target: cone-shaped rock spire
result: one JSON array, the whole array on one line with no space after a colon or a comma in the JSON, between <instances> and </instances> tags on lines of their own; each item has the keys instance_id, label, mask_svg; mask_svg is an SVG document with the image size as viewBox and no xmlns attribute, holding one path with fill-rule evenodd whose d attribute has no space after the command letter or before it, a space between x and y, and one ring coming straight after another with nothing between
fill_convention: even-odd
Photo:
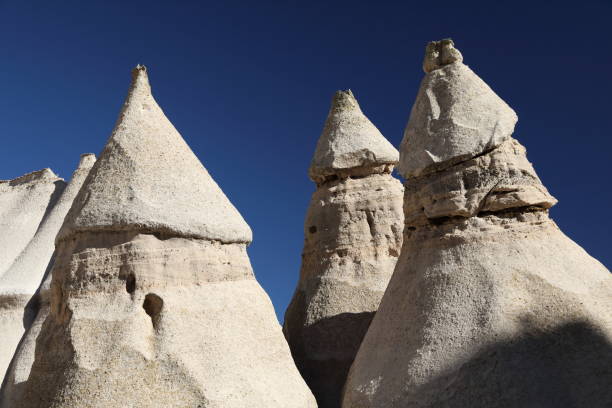
<instances>
[{"instance_id":1,"label":"cone-shaped rock spire","mask_svg":"<svg viewBox=\"0 0 612 408\"><path fill-rule=\"evenodd\" d=\"M12 180L0 180L0 228L1 232L0 237L0 277L5 272L28 244L35 233L49 206L53 206L67 184L49 169L43 169L22 176Z\"/></svg>"},{"instance_id":2,"label":"cone-shaped rock spire","mask_svg":"<svg viewBox=\"0 0 612 408\"><path fill-rule=\"evenodd\" d=\"M391 276L401 246L403 222L402 205L403 186L390 174L399 154L363 115L350 92L339 91L334 99L329 117L318 145L313 163L325 162L320 151L327 151L330 162L325 166L316 167L313 180L317 181L317 188L312 197L304 225L305 238L299 282L291 302L285 314L284 331L298 368L315 395L320 408L337 408L340 403L342 390L349 368ZM331 144L331 150L323 149Z\"/></svg>"},{"instance_id":3,"label":"cone-shaped rock spire","mask_svg":"<svg viewBox=\"0 0 612 408\"><path fill-rule=\"evenodd\" d=\"M310 178L315 181L324 179L328 176L338 174L344 170L362 168L366 171L370 168L396 164L399 156L398 152L362 112L357 101L350 90L337 91L332 101L331 107L321 135L318 141L314 156L309 171Z\"/></svg>"},{"instance_id":4,"label":"cone-shaped rock spire","mask_svg":"<svg viewBox=\"0 0 612 408\"><path fill-rule=\"evenodd\" d=\"M24 309L39 284L45 269L44 265L49 262L53 246L53 237L43 245L52 249L47 253L33 254L30 250L33 242L38 241L39 232L49 218L51 212L65 188L66 183L49 169L43 169L12 180L0 181L0 381L3 377L24 330Z\"/></svg>"},{"instance_id":5,"label":"cone-shaped rock spire","mask_svg":"<svg viewBox=\"0 0 612 408\"><path fill-rule=\"evenodd\" d=\"M42 324L36 343L35 359L27 381L21 385L19 407L24 408L115 408L123 405L144 408L173 407L221 407L314 408L317 404L296 368L269 299L255 279L246 251L250 236L249 228L151 98L144 68L137 67L130 94L111 137L82 187L57 240L57 256L52 270L49 294L49 314Z\"/></svg>"},{"instance_id":6,"label":"cone-shaped rock spire","mask_svg":"<svg viewBox=\"0 0 612 408\"><path fill-rule=\"evenodd\" d=\"M406 178L443 169L497 147L511 136L517 120L515 112L483 81L467 66L462 63L461 53L455 49L450 39L428 44L424 64L426 74L422 82L407 125L401 146L403 154L398 167L399 172Z\"/></svg>"},{"instance_id":7,"label":"cone-shaped rock spire","mask_svg":"<svg viewBox=\"0 0 612 408\"><path fill-rule=\"evenodd\" d=\"M145 66L138 65L132 72L132 82L129 93L111 136L92 171L84 189L80 192L59 236L64 237L79 231L114 230L135 230L165 233L169 235L189 236L226 242L251 242L251 232L249 227L215 182L165 115L152 96Z\"/></svg>"},{"instance_id":8,"label":"cone-shaped rock spire","mask_svg":"<svg viewBox=\"0 0 612 408\"><path fill-rule=\"evenodd\" d=\"M16 340L12 342L7 339L0 341L4 348L8 349L12 348L15 353L0 392L0 406L19 406L18 385L27 380L34 357L35 342L42 324L48 313L49 306L48 291L50 280L49 272L54 261L55 238L73 201L95 161L95 154L82 154L79 164L67 186L63 189L61 195L48 206L45 216L40 223L35 234L28 244L0 279L0 290L8 290L28 299L27 304L22 302L16 304L19 313L15 317L14 326L20 328L11 330L1 330L0 333L9 335ZM25 328L26 334L19 342ZM15 351L18 341L20 347Z\"/></svg>"},{"instance_id":9,"label":"cone-shaped rock spire","mask_svg":"<svg viewBox=\"0 0 612 408\"><path fill-rule=\"evenodd\" d=\"M528 161L523 146L510 137L472 157L454 164L448 162L436 172L422 174L420 161L414 162L423 151L423 145L410 140L429 140L432 117L423 114L419 105L425 97L421 88L411 115L406 141L402 144L401 159L406 176L404 201L405 223L403 247L393 276L352 366L345 388L342 408L443 407L608 407L612 405L611 383L612 307L612 277L607 269L561 232L548 215L548 208L555 204ZM463 123L469 106L489 123L503 123L509 113L498 103L490 104L491 92L473 93L465 110L448 110L449 123ZM483 140L481 132L466 133L460 126L438 134L440 145L454 146L457 139L471 143ZM447 75L440 84L442 89L466 89L466 76ZM465 70L454 62L426 74L425 84L437 72Z\"/></svg>"}]
</instances>

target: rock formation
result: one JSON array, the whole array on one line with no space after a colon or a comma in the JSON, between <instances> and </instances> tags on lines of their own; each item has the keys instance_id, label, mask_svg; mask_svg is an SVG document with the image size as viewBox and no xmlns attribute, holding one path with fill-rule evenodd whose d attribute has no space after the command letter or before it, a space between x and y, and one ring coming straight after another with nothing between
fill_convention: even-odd
<instances>
[{"instance_id":1,"label":"rock formation","mask_svg":"<svg viewBox=\"0 0 612 408\"><path fill-rule=\"evenodd\" d=\"M284 331L298 368L315 395L320 408L340 406L341 393L348 371L363 337L377 308L395 265L401 246L403 224L401 183L390 174L398 159L398 153L361 111L357 102L350 91L338 91L335 96L309 171L310 176L317 184L317 190L313 194L306 218L304 231L305 239L299 283L285 315Z\"/></svg>"},{"instance_id":2,"label":"rock formation","mask_svg":"<svg viewBox=\"0 0 612 408\"><path fill-rule=\"evenodd\" d=\"M343 408L392 407L612 407L612 277L607 269L566 236L549 217L547 210L557 202L542 184L526 157L525 149L510 135L517 117L459 58L444 63L436 49L453 47L450 42L428 46L426 70L403 140L399 170L406 179L404 200L405 224L403 247L394 274L352 366L343 397Z\"/></svg>"},{"instance_id":3,"label":"rock formation","mask_svg":"<svg viewBox=\"0 0 612 408\"><path fill-rule=\"evenodd\" d=\"M299 375L275 317L271 302L254 277L246 251L251 235L250 229L163 113L151 94L145 68L139 65L133 72L132 86L111 136L74 202L56 239L57 251L50 286L50 311L41 328L36 344L35 360L20 403L21 408L134 407L316 407L314 398Z\"/></svg>"},{"instance_id":4,"label":"rock formation","mask_svg":"<svg viewBox=\"0 0 612 408\"><path fill-rule=\"evenodd\" d=\"M66 187L66 183L49 169L43 169L12 180L0 181L0 381L3 377L24 330L24 326L31 317L23 315L25 308L40 283L47 264L53 251L53 236L49 238L45 233L52 217L54 207Z\"/></svg>"},{"instance_id":5,"label":"rock formation","mask_svg":"<svg viewBox=\"0 0 612 408\"><path fill-rule=\"evenodd\" d=\"M27 380L34 358L35 342L41 327L49 311L49 288L51 277L49 273L54 259L55 238L73 201L95 161L95 154L83 154L70 182L55 203L49 207L47 214L40 224L35 235L6 273L2 280L4 288L8 279L13 282L13 286L21 286L26 295L32 296L29 300L25 315L21 306L22 317L18 321L22 329L10 333L22 335L24 325L26 332L20 342L0 392L0 406L13 407L19 406L21 384ZM31 293L39 285L34 297ZM17 346L16 341L12 347L14 351Z\"/></svg>"}]
</instances>

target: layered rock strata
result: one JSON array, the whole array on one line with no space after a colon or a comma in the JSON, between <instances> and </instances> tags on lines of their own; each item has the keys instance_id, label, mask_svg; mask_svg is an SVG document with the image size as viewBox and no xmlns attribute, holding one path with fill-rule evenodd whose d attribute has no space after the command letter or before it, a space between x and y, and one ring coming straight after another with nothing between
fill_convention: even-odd
<instances>
[{"instance_id":1,"label":"layered rock strata","mask_svg":"<svg viewBox=\"0 0 612 408\"><path fill-rule=\"evenodd\" d=\"M405 218L404 241L397 267L348 376L342 408L392 407L607 407L612 405L612 370L612 277L607 269L561 232L548 215L548 209L557 202L544 187L526 157L525 149L508 134L515 116L460 60L435 66L423 79L408 125L402 146L399 170L406 177L404 203ZM420 161L434 150L441 160L434 162ZM446 127L437 129L440 118L445 118Z\"/></svg>"},{"instance_id":2,"label":"layered rock strata","mask_svg":"<svg viewBox=\"0 0 612 408\"><path fill-rule=\"evenodd\" d=\"M151 95L145 68L140 66L134 70L132 86L113 133L78 195L57 238L57 257L51 273L49 315L43 323L36 344L35 360L18 406L25 408L133 407L317 407L314 399L293 363L269 298L255 280L246 251L251 235L250 229L163 113Z\"/></svg>"},{"instance_id":3,"label":"layered rock strata","mask_svg":"<svg viewBox=\"0 0 612 408\"><path fill-rule=\"evenodd\" d=\"M9 365L23 332L31 317L24 314L27 305L39 285L52 253L54 236L49 237L45 232L49 230L48 226L53 223L53 210L59 198L65 190L66 183L49 169L44 169L20 177L14 180L0 181L0 379L4 378L5 372Z\"/></svg>"},{"instance_id":4,"label":"layered rock strata","mask_svg":"<svg viewBox=\"0 0 612 408\"><path fill-rule=\"evenodd\" d=\"M95 154L82 154L77 168L74 172L70 181L39 226L37 232L3 277L2 283L4 287L8 286L9 277L13 287L19 286L21 292L25 292L27 296L31 296L19 322L22 326L21 330L14 332L23 335L17 347L17 343L13 343L13 349L17 348L9 369L6 374L0 393L0 404L7 407L18 406L21 384L27 380L34 358L35 343L42 324L48 314L49 308L49 288L51 277L49 273L54 261L55 238L61 227L65 217L91 168L95 161Z\"/></svg>"},{"instance_id":5,"label":"layered rock strata","mask_svg":"<svg viewBox=\"0 0 612 408\"><path fill-rule=\"evenodd\" d=\"M304 228L305 239L299 283L285 315L284 331L297 366L316 397L320 408L338 407L346 376L362 339L379 304L398 257L401 245L403 224L402 205L402 184L390 174L400 155L361 111L357 102L350 91L338 91L335 96L309 171L310 177L318 184L307 212Z\"/></svg>"}]
</instances>

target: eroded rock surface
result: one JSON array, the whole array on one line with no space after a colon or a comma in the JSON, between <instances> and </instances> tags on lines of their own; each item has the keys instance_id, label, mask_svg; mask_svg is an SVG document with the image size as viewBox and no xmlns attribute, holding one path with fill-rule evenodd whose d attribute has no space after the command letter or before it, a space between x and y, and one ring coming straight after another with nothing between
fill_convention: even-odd
<instances>
[{"instance_id":1,"label":"eroded rock surface","mask_svg":"<svg viewBox=\"0 0 612 408\"><path fill-rule=\"evenodd\" d=\"M313 408L316 403L294 364L269 299L255 279L246 251L251 234L248 226L166 118L151 95L145 68L135 68L132 86L115 130L75 200L57 239L57 256L51 273L49 314L42 324L36 343L35 359L29 378L24 384L20 404L21 408L142 407L242 407Z\"/></svg>"},{"instance_id":2,"label":"eroded rock surface","mask_svg":"<svg viewBox=\"0 0 612 408\"><path fill-rule=\"evenodd\" d=\"M434 172L408 178L405 183L404 209L406 222L401 256L378 311L363 341L348 378L342 408L415 407L607 407L612 405L612 370L612 277L607 269L561 232L548 215L548 209L557 202L543 186L525 155L525 150L514 138L507 138L491 150L466 160L461 152L456 152L461 161ZM401 154L405 164L427 148L418 144L404 143ZM410 122L417 128L425 129L428 118L420 115L414 107ZM504 114L494 109L480 113L495 122L495 116ZM455 131L452 138L479 137ZM470 105L480 110L484 105L475 98Z\"/></svg>"},{"instance_id":3,"label":"eroded rock surface","mask_svg":"<svg viewBox=\"0 0 612 408\"><path fill-rule=\"evenodd\" d=\"M305 238L299 283L285 315L284 331L298 368L316 397L320 408L338 407L347 373L386 287L398 257L402 236L402 184L390 174L397 159L397 152L362 113L351 93L339 91L335 97L310 170L311 177L317 184L308 209L304 227ZM331 134L336 136L327 154L330 158L341 156L360 159L336 162L321 167L320 150ZM365 151L375 152L382 145L386 155L363 155Z\"/></svg>"},{"instance_id":4,"label":"eroded rock surface","mask_svg":"<svg viewBox=\"0 0 612 408\"><path fill-rule=\"evenodd\" d=\"M356 174L359 169L367 169L360 174L368 174L372 172L371 167L380 168L379 173L387 165L393 166L397 163L399 156L398 152L362 112L358 103L351 91L337 91L334 97L323 131L318 141L309 171L310 178L315 181L323 181L327 176Z\"/></svg>"},{"instance_id":5,"label":"eroded rock surface","mask_svg":"<svg viewBox=\"0 0 612 408\"><path fill-rule=\"evenodd\" d=\"M13 329L10 334L15 336L16 341L12 343L4 342L7 347L11 345L15 353L7 372L0 393L0 403L8 407L19 406L21 384L27 380L34 358L35 343L42 324L48 313L49 307L48 293L51 277L49 273L54 261L55 238L61 227L65 217L90 170L95 161L95 154L83 154L78 165L69 183L62 192L58 199L49 206L46 215L40 224L35 235L0 280L0 289L5 290L10 287L13 292L21 293L22 297L28 299L27 303L20 303L16 313L21 312L21 318L14 324L20 326L20 330Z\"/></svg>"},{"instance_id":6,"label":"eroded rock surface","mask_svg":"<svg viewBox=\"0 0 612 408\"><path fill-rule=\"evenodd\" d=\"M116 126L104 150L104 160L94 167L91 179L85 186L86 190L78 196L64 229L76 231L131 230L136 227L142 230L161 231L171 235L190 236L224 242L251 242L252 236L250 228L179 134L153 98L144 67L139 67L134 70L133 82Z\"/></svg>"},{"instance_id":7,"label":"eroded rock surface","mask_svg":"<svg viewBox=\"0 0 612 408\"><path fill-rule=\"evenodd\" d=\"M52 254L54 234L50 237L45 233L56 218L51 216L58 200L64 191L66 183L49 169L43 169L12 180L0 181L0 379L4 378L5 372L9 365L24 329L31 317L24 314L27 305L39 285Z\"/></svg>"},{"instance_id":8,"label":"eroded rock surface","mask_svg":"<svg viewBox=\"0 0 612 408\"><path fill-rule=\"evenodd\" d=\"M399 172L406 178L414 177L445 169L457 163L484 153L499 146L512 135L517 119L515 112L481 79L466 65L462 63L461 55L448 40L428 44L425 60L426 74L422 81L406 127L401 146L402 154L398 168Z\"/></svg>"}]
</instances>

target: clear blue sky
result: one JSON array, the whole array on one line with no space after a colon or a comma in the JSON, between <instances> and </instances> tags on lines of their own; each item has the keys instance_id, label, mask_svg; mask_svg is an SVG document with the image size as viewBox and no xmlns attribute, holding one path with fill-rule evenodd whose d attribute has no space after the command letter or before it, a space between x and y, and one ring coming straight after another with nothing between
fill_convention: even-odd
<instances>
[{"instance_id":1,"label":"clear blue sky","mask_svg":"<svg viewBox=\"0 0 612 408\"><path fill-rule=\"evenodd\" d=\"M394 145L398 146L421 78L421 65L425 42L452 36L468 64L520 115L515 137L527 147L529 156L543 182L560 202L550 212L563 231L608 267L612 266L610 242L612 190L610 165L612 161L611 111L612 85L612 1L518 1L454 2L316 1L240 2L226 1L0 1L0 179L12 178L45 166L69 178L82 152L100 152L112 129L128 88L131 68L138 63L147 65L156 100L255 232L249 252L257 278L269 294L281 318L292 294L299 273L304 213L314 188L306 172L334 90L352 88L365 113Z\"/></svg>"}]
</instances>

